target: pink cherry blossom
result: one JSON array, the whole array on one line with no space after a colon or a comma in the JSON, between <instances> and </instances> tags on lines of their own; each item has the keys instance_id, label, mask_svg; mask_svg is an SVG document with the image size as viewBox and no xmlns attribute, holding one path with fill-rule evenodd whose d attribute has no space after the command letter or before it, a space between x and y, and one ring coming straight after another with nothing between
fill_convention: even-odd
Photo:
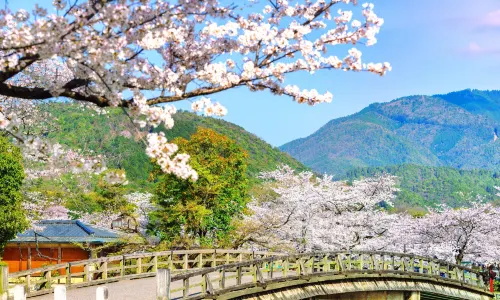
<instances>
[{"instance_id":1,"label":"pink cherry blossom","mask_svg":"<svg viewBox=\"0 0 500 300\"><path fill-rule=\"evenodd\" d=\"M216 102L207 103L200 99L231 88L245 87L251 91L267 91L277 95L289 96L297 102L312 105L333 101L331 92L316 89L304 89L287 83L288 76L293 73L312 74L319 70L364 71L382 75L391 69L389 63L366 63L362 61L359 46L374 44L384 20L374 13L373 5L368 4L351 11L349 7L357 8L357 1L345 0L271 0L262 11L256 11L254 1L241 0L246 9L240 10L238 6L226 5L216 0L198 1L105 0L81 1L53 0L51 10L37 5L30 10L26 8L18 11L0 10L0 96L30 101L60 97L91 104L98 107L117 106L127 109L140 131L163 123L167 129L174 126L173 116L175 108L164 105L183 100L191 100L193 110L216 116L224 116L228 111ZM148 139L148 155L156 161L165 172L176 174L184 178L195 179L194 171L187 166L189 156L177 154L163 136L151 133ZM16 116L0 113L0 129L10 130L17 125ZM20 141L26 141L46 152L53 148L42 140L18 136ZM341 44L354 46L347 55L333 54Z\"/></svg>"}]
</instances>

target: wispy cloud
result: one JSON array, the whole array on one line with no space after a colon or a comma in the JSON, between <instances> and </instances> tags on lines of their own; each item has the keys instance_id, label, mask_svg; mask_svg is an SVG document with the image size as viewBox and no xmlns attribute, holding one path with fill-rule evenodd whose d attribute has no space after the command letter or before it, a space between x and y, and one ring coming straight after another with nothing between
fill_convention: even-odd
<instances>
[{"instance_id":1,"label":"wispy cloud","mask_svg":"<svg viewBox=\"0 0 500 300\"><path fill-rule=\"evenodd\" d=\"M468 47L467 50L468 53L473 53L475 54L480 53L484 51L484 49L475 42L471 42Z\"/></svg>"},{"instance_id":2,"label":"wispy cloud","mask_svg":"<svg viewBox=\"0 0 500 300\"><path fill-rule=\"evenodd\" d=\"M469 55L481 56L492 55L496 56L500 54L500 32L500 9L496 9L484 14L480 17L476 17L468 22L472 29L473 36L469 36L469 38L474 38L474 40L470 42L466 48L462 49L462 52Z\"/></svg>"},{"instance_id":3,"label":"wispy cloud","mask_svg":"<svg viewBox=\"0 0 500 300\"><path fill-rule=\"evenodd\" d=\"M487 46L481 45L474 41L470 42L468 46L464 49L463 50L464 53L470 55L489 55L493 54L496 55L500 54L500 46L493 46L489 45Z\"/></svg>"},{"instance_id":4,"label":"wispy cloud","mask_svg":"<svg viewBox=\"0 0 500 300\"><path fill-rule=\"evenodd\" d=\"M479 27L494 28L500 28L500 10L496 10L490 12L485 16L479 20Z\"/></svg>"}]
</instances>

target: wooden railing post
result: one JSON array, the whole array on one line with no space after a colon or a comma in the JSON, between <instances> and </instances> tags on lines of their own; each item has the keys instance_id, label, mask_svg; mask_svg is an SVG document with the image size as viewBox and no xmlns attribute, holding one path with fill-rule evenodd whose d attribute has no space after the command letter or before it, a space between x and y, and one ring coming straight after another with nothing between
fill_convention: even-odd
<instances>
[{"instance_id":1,"label":"wooden railing post","mask_svg":"<svg viewBox=\"0 0 500 300\"><path fill-rule=\"evenodd\" d=\"M155 274L158 270L158 259L157 255L155 255L152 260L153 260L153 271Z\"/></svg>"},{"instance_id":2,"label":"wooden railing post","mask_svg":"<svg viewBox=\"0 0 500 300\"><path fill-rule=\"evenodd\" d=\"M69 263L71 262L67 263L66 268L66 285L71 285L72 278L71 277L71 263Z\"/></svg>"},{"instance_id":3,"label":"wooden railing post","mask_svg":"<svg viewBox=\"0 0 500 300\"><path fill-rule=\"evenodd\" d=\"M125 275L125 263L126 259L124 255L123 255L120 261L120 277L124 277Z\"/></svg>"},{"instance_id":4,"label":"wooden railing post","mask_svg":"<svg viewBox=\"0 0 500 300\"><path fill-rule=\"evenodd\" d=\"M101 266L102 270L101 277L102 280L107 279L108 271L108 265L107 261L104 261Z\"/></svg>"},{"instance_id":5,"label":"wooden railing post","mask_svg":"<svg viewBox=\"0 0 500 300\"><path fill-rule=\"evenodd\" d=\"M217 265L217 260L216 262L217 256L217 251L215 248L214 251L212 255L212 260L211 267L216 267Z\"/></svg>"},{"instance_id":6,"label":"wooden railing post","mask_svg":"<svg viewBox=\"0 0 500 300\"><path fill-rule=\"evenodd\" d=\"M28 294L31 290L31 275L28 274L26 277L26 290Z\"/></svg>"},{"instance_id":7,"label":"wooden railing post","mask_svg":"<svg viewBox=\"0 0 500 300\"><path fill-rule=\"evenodd\" d=\"M172 272L174 270L173 263L173 252L171 252L170 255L169 255L167 260L168 264L168 270L169 268Z\"/></svg>"},{"instance_id":8,"label":"wooden railing post","mask_svg":"<svg viewBox=\"0 0 500 300\"><path fill-rule=\"evenodd\" d=\"M190 290L189 292L190 287L190 283L189 278L185 278L184 280L183 278L183 298L187 298L189 296Z\"/></svg>"},{"instance_id":9,"label":"wooden railing post","mask_svg":"<svg viewBox=\"0 0 500 300\"><path fill-rule=\"evenodd\" d=\"M8 283L9 279L8 272L8 265L6 265L0 264L0 299L4 299L4 297L7 298L8 288Z\"/></svg>"},{"instance_id":10,"label":"wooden railing post","mask_svg":"<svg viewBox=\"0 0 500 300\"><path fill-rule=\"evenodd\" d=\"M219 274L219 287L220 289L224 289L225 287L225 269L220 269Z\"/></svg>"},{"instance_id":11,"label":"wooden railing post","mask_svg":"<svg viewBox=\"0 0 500 300\"><path fill-rule=\"evenodd\" d=\"M240 266L238 266L237 269L236 279L237 285L241 285L242 281L242 267Z\"/></svg>"},{"instance_id":12,"label":"wooden railing post","mask_svg":"<svg viewBox=\"0 0 500 300\"><path fill-rule=\"evenodd\" d=\"M283 269L282 267L283 273L283 277L287 277L288 276L289 266L289 259L288 257L284 259L283 264Z\"/></svg>"},{"instance_id":13,"label":"wooden railing post","mask_svg":"<svg viewBox=\"0 0 500 300\"><path fill-rule=\"evenodd\" d=\"M214 294L214 292L210 277L209 278L209 274L204 274L203 277L205 285L204 291L203 292L210 295Z\"/></svg>"},{"instance_id":14,"label":"wooden railing post","mask_svg":"<svg viewBox=\"0 0 500 300\"><path fill-rule=\"evenodd\" d=\"M90 274L90 264L88 263L84 265L84 281L88 282L91 281Z\"/></svg>"},{"instance_id":15,"label":"wooden railing post","mask_svg":"<svg viewBox=\"0 0 500 300\"><path fill-rule=\"evenodd\" d=\"M136 263L137 271L136 269L136 274L141 274L142 272L142 258L140 257L138 258L137 259Z\"/></svg>"},{"instance_id":16,"label":"wooden railing post","mask_svg":"<svg viewBox=\"0 0 500 300\"><path fill-rule=\"evenodd\" d=\"M199 269L203 268L203 254L201 253L199 253L197 259L198 268L201 268Z\"/></svg>"},{"instance_id":17,"label":"wooden railing post","mask_svg":"<svg viewBox=\"0 0 500 300\"><path fill-rule=\"evenodd\" d=\"M45 276L46 283L45 285L47 289L50 289L52 286L52 280L51 276L52 274L50 273L53 273L49 270L44 273L44 278Z\"/></svg>"},{"instance_id":18,"label":"wooden railing post","mask_svg":"<svg viewBox=\"0 0 500 300\"><path fill-rule=\"evenodd\" d=\"M298 273L299 277L301 275L306 275L307 273L306 266L305 268L304 261L301 259L299 259L298 264L299 262L298 269Z\"/></svg>"},{"instance_id":19,"label":"wooden railing post","mask_svg":"<svg viewBox=\"0 0 500 300\"><path fill-rule=\"evenodd\" d=\"M169 269L158 269L156 277L157 281L157 300L170 300L170 292L171 274Z\"/></svg>"},{"instance_id":20,"label":"wooden railing post","mask_svg":"<svg viewBox=\"0 0 500 300\"><path fill-rule=\"evenodd\" d=\"M257 264L253 265L255 266L255 276L256 280L255 281L260 283L264 283L264 281L265 281L260 269L261 265Z\"/></svg>"},{"instance_id":21,"label":"wooden railing post","mask_svg":"<svg viewBox=\"0 0 500 300\"><path fill-rule=\"evenodd\" d=\"M188 259L189 261L189 256L186 252L186 254L184 254L184 261L183 268L184 270L188 270L189 268L189 264Z\"/></svg>"}]
</instances>

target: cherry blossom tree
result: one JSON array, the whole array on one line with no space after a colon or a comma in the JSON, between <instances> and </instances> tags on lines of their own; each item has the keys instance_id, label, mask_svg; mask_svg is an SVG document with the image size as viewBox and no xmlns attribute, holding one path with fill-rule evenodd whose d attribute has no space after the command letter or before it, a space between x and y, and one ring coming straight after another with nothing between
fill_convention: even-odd
<instances>
[{"instance_id":1,"label":"cherry blossom tree","mask_svg":"<svg viewBox=\"0 0 500 300\"><path fill-rule=\"evenodd\" d=\"M284 82L290 74L300 72L313 73L320 70L364 71L383 75L392 68L388 63L363 63L360 52L354 45L372 46L384 21L375 14L372 4L364 4L357 15L348 9L349 5L357 6L357 0L271 0L262 8L258 1L237 1L238 5L225 5L216 0L201 1L99 0L76 1L54 0L53 7L48 9L37 5L29 12L24 9L14 12L8 9L0 11L0 95L30 101L61 97L92 104L98 107L116 106L122 108L140 128L164 124L167 129L172 127L175 108L168 104L183 100L191 100L193 111L204 111L206 115L224 115L227 109L205 97L236 87L245 87L252 91L268 91L274 94L290 96L297 102L312 105L333 100L330 92L321 93L314 89L308 91ZM188 164L189 155L177 153L177 147L168 141L162 133L148 133L146 153L159 164L164 172L195 180L198 176ZM47 156L58 155L62 149L50 147L39 139L16 136L20 140L45 150ZM18 118L13 114L0 113L0 128L7 130L17 126ZM339 58L332 52L341 44L354 46Z\"/></svg>"},{"instance_id":2,"label":"cherry blossom tree","mask_svg":"<svg viewBox=\"0 0 500 300\"><path fill-rule=\"evenodd\" d=\"M256 200L251 207L254 213L249 219L250 224L255 228L261 228L248 237L249 241L272 248L281 245L286 245L289 249L300 252L315 250L350 250L354 249L381 250L390 245L388 237L392 237L393 224L399 220L400 215L391 215L381 210L380 204L384 202L390 204L396 190L394 177L389 175L354 181L350 183L343 181L333 181L331 176L316 177L312 172L304 172L297 174L289 166L284 166L275 171L263 173L262 177L268 181L273 191L278 195L276 199L260 203Z\"/></svg>"},{"instance_id":3,"label":"cherry blossom tree","mask_svg":"<svg viewBox=\"0 0 500 300\"><path fill-rule=\"evenodd\" d=\"M408 222L406 228L400 231L401 238L406 244L408 251L419 254L435 256L442 259L452 261L459 264L463 261L471 261L483 263L499 262L500 258L500 222L498 221L500 217L500 208L494 206L490 203L473 202L470 208L464 208L454 209L444 205L437 209L431 209L427 215Z\"/></svg>"}]
</instances>

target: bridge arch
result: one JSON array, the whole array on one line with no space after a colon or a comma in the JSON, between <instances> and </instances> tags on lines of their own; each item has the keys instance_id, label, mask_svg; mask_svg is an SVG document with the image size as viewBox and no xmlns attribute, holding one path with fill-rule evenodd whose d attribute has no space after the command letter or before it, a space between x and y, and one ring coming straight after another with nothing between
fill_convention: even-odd
<instances>
[{"instance_id":1,"label":"bridge arch","mask_svg":"<svg viewBox=\"0 0 500 300\"><path fill-rule=\"evenodd\" d=\"M330 299L341 300L389 299L394 300L420 300L445 299L490 300L492 295L482 289L468 289L459 284L455 284L437 279L415 276L407 276L400 274L385 274L366 276L357 274L347 275L320 275L304 276L293 280L281 281L277 280L268 282L264 285L260 284L249 284L242 289L236 290L219 291L214 296L218 299L272 300Z\"/></svg>"}]
</instances>

